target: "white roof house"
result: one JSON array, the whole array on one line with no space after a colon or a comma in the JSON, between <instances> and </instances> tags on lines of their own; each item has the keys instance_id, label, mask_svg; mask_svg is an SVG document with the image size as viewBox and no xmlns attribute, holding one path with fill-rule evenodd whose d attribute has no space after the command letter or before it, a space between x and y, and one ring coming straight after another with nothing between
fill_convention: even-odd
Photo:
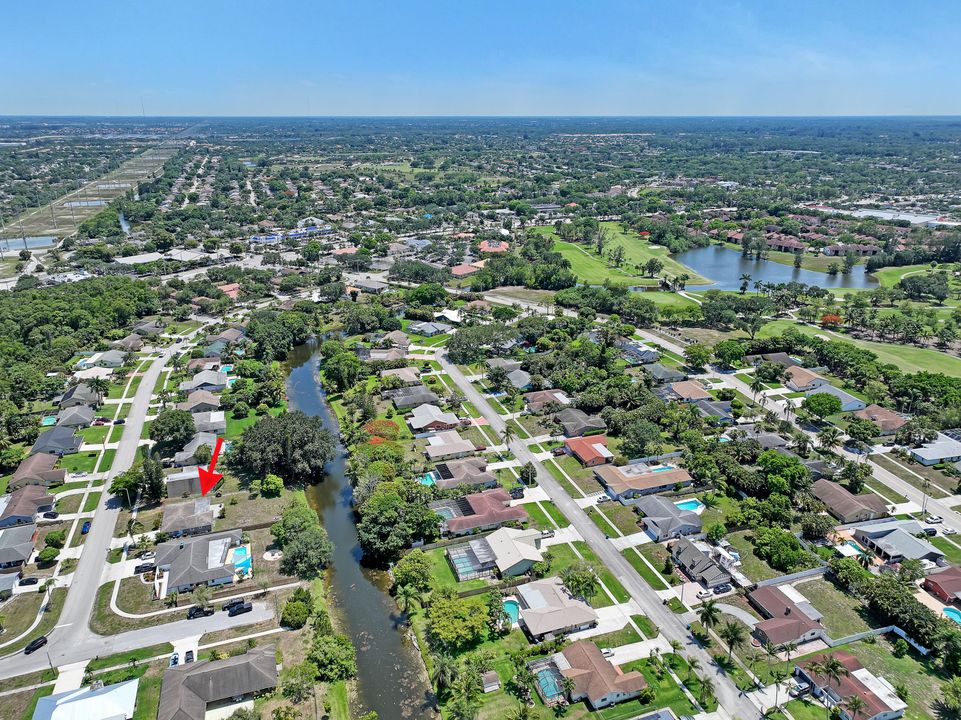
<instances>
[{"instance_id":1,"label":"white roof house","mask_svg":"<svg viewBox=\"0 0 961 720\"><path fill-rule=\"evenodd\" d=\"M939 432L934 440L918 448L912 448L908 451L914 459L923 465L929 466L944 462L953 462L961 460L961 441L947 434Z\"/></svg>"},{"instance_id":2,"label":"white roof house","mask_svg":"<svg viewBox=\"0 0 961 720\"><path fill-rule=\"evenodd\" d=\"M32 720L129 720L133 717L139 681L137 678L125 682L99 687L89 686L39 698Z\"/></svg>"},{"instance_id":3,"label":"white roof house","mask_svg":"<svg viewBox=\"0 0 961 720\"><path fill-rule=\"evenodd\" d=\"M459 418L453 413L443 411L435 405L429 404L422 404L412 410L407 422L413 430L418 431L425 429L433 429L441 427L452 427L459 424Z\"/></svg>"},{"instance_id":4,"label":"white roof house","mask_svg":"<svg viewBox=\"0 0 961 720\"><path fill-rule=\"evenodd\" d=\"M509 575L511 570L521 563L532 563L541 562L543 558L543 553L540 546L542 535L540 531L536 529L523 530L512 528L502 527L484 538L493 553L495 562L500 572L504 575Z\"/></svg>"}]
</instances>

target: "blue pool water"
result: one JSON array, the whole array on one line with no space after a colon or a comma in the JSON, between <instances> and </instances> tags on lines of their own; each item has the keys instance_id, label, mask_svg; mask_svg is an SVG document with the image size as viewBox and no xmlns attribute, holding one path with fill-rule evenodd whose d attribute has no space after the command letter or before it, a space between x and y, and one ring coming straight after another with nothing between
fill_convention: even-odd
<instances>
[{"instance_id":1,"label":"blue pool water","mask_svg":"<svg viewBox=\"0 0 961 720\"><path fill-rule=\"evenodd\" d=\"M951 607L947 607L942 610L945 615L956 623L961 624L961 611L955 608Z\"/></svg>"},{"instance_id":2,"label":"blue pool water","mask_svg":"<svg viewBox=\"0 0 961 720\"><path fill-rule=\"evenodd\" d=\"M673 468L675 467L668 465L665 465L655 468L652 469L652 472L656 473L657 472L661 472L671 470L675 469Z\"/></svg>"},{"instance_id":3,"label":"blue pool water","mask_svg":"<svg viewBox=\"0 0 961 720\"><path fill-rule=\"evenodd\" d=\"M50 415L51 416L46 416L41 419L41 426L46 427L54 425L57 423L56 416Z\"/></svg>"},{"instance_id":4,"label":"blue pool water","mask_svg":"<svg viewBox=\"0 0 961 720\"><path fill-rule=\"evenodd\" d=\"M561 696L563 693L563 689L555 672L548 668L537 671L537 678L544 697L548 700Z\"/></svg>"},{"instance_id":5,"label":"blue pool water","mask_svg":"<svg viewBox=\"0 0 961 720\"><path fill-rule=\"evenodd\" d=\"M510 616L512 623L516 624L518 622L519 614L519 604L513 600L508 599L503 601L503 606L506 613Z\"/></svg>"},{"instance_id":6,"label":"blue pool water","mask_svg":"<svg viewBox=\"0 0 961 720\"><path fill-rule=\"evenodd\" d=\"M443 518L448 520L455 517L453 510L447 507L440 507L435 509L436 513Z\"/></svg>"},{"instance_id":7,"label":"blue pool water","mask_svg":"<svg viewBox=\"0 0 961 720\"><path fill-rule=\"evenodd\" d=\"M695 498L693 499L675 503L676 507L682 510L697 512L705 507L701 501Z\"/></svg>"},{"instance_id":8,"label":"blue pool water","mask_svg":"<svg viewBox=\"0 0 961 720\"><path fill-rule=\"evenodd\" d=\"M435 481L434 477L432 473L428 473L418 478L418 482L423 485L427 486L431 486L435 485Z\"/></svg>"},{"instance_id":9,"label":"blue pool water","mask_svg":"<svg viewBox=\"0 0 961 720\"><path fill-rule=\"evenodd\" d=\"M251 572L252 566L249 551L245 545L236 549L233 557L235 569L240 572L248 574Z\"/></svg>"},{"instance_id":10,"label":"blue pool water","mask_svg":"<svg viewBox=\"0 0 961 720\"><path fill-rule=\"evenodd\" d=\"M852 540L845 540L845 544L855 549L859 554L864 555L864 551L859 544Z\"/></svg>"},{"instance_id":11,"label":"blue pool water","mask_svg":"<svg viewBox=\"0 0 961 720\"><path fill-rule=\"evenodd\" d=\"M226 364L228 365L224 365L221 367L221 371L226 372L228 373L232 371L234 365L230 364Z\"/></svg>"}]
</instances>

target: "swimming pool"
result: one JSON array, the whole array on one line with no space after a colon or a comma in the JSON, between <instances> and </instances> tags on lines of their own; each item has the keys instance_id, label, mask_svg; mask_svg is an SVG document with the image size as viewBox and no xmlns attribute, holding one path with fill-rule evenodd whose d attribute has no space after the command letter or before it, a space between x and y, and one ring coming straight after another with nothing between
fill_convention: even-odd
<instances>
[{"instance_id":1,"label":"swimming pool","mask_svg":"<svg viewBox=\"0 0 961 720\"><path fill-rule=\"evenodd\" d=\"M961 624L961 611L955 608L951 607L946 607L942 610L945 615L956 623Z\"/></svg>"},{"instance_id":2,"label":"swimming pool","mask_svg":"<svg viewBox=\"0 0 961 720\"><path fill-rule=\"evenodd\" d=\"M56 416L49 415L42 418L40 423L42 427L48 427L56 424L57 420Z\"/></svg>"},{"instance_id":3,"label":"swimming pool","mask_svg":"<svg viewBox=\"0 0 961 720\"><path fill-rule=\"evenodd\" d=\"M231 372L234 366L232 364L228 364L221 367L221 371L227 373Z\"/></svg>"},{"instance_id":4,"label":"swimming pool","mask_svg":"<svg viewBox=\"0 0 961 720\"><path fill-rule=\"evenodd\" d=\"M448 520L455 517L454 511L450 508L446 507L440 507L435 509L436 513L443 518Z\"/></svg>"},{"instance_id":5,"label":"swimming pool","mask_svg":"<svg viewBox=\"0 0 961 720\"><path fill-rule=\"evenodd\" d=\"M233 563L237 571L246 574L250 574L252 570L252 566L250 554L248 549L246 546L242 546L235 549L233 557Z\"/></svg>"},{"instance_id":6,"label":"swimming pool","mask_svg":"<svg viewBox=\"0 0 961 720\"><path fill-rule=\"evenodd\" d=\"M418 478L418 482L423 485L427 486L431 486L435 485L435 481L434 474L430 472Z\"/></svg>"},{"instance_id":7,"label":"swimming pool","mask_svg":"<svg viewBox=\"0 0 961 720\"><path fill-rule=\"evenodd\" d=\"M651 472L655 473L660 472L668 471L674 469L674 467L670 465L663 465L658 467L652 468Z\"/></svg>"},{"instance_id":8,"label":"swimming pool","mask_svg":"<svg viewBox=\"0 0 961 720\"><path fill-rule=\"evenodd\" d=\"M550 668L545 668L537 672L537 678L543 696L546 701L550 701L563 695L563 689L556 673Z\"/></svg>"},{"instance_id":9,"label":"swimming pool","mask_svg":"<svg viewBox=\"0 0 961 720\"><path fill-rule=\"evenodd\" d=\"M852 540L848 539L849 540L845 540L845 544L851 547L855 550L861 555L865 555L866 554L860 545L856 542Z\"/></svg>"},{"instance_id":10,"label":"swimming pool","mask_svg":"<svg viewBox=\"0 0 961 720\"><path fill-rule=\"evenodd\" d=\"M699 513L705 508L705 505L697 498L675 503L676 507L682 510L691 511Z\"/></svg>"},{"instance_id":11,"label":"swimming pool","mask_svg":"<svg viewBox=\"0 0 961 720\"><path fill-rule=\"evenodd\" d=\"M516 624L518 622L519 614L519 605L515 600L507 599L503 601L504 611L510 616L512 624Z\"/></svg>"}]
</instances>

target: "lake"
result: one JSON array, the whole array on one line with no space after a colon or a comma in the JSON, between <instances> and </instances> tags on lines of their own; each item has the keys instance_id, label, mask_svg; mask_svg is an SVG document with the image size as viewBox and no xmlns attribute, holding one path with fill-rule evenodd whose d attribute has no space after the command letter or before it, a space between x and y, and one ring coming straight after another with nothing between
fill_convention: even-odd
<instances>
[{"instance_id":1,"label":"lake","mask_svg":"<svg viewBox=\"0 0 961 720\"><path fill-rule=\"evenodd\" d=\"M755 280L770 283L782 283L797 282L824 288L840 288L861 289L878 287L878 282L867 275L864 265L857 266L847 275L840 274L835 275L804 269L799 269L770 260L746 258L738 250L716 245L694 249L672 256L677 260L712 281L711 285L690 286L691 290L715 289L733 291L740 290L741 274L749 274L752 278L749 289L753 291Z\"/></svg>"}]
</instances>

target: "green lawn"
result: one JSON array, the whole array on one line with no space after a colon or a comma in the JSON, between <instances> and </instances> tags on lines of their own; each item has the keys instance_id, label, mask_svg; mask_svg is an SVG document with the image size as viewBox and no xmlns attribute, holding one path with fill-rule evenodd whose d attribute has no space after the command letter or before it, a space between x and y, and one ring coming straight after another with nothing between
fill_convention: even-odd
<instances>
[{"instance_id":1,"label":"green lawn","mask_svg":"<svg viewBox=\"0 0 961 720\"><path fill-rule=\"evenodd\" d=\"M91 472L95 469L99 453L95 451L91 452L82 451L74 454L64 456L59 463L59 467L65 469L70 473L85 472Z\"/></svg>"},{"instance_id":2,"label":"green lawn","mask_svg":"<svg viewBox=\"0 0 961 720\"><path fill-rule=\"evenodd\" d=\"M483 578L459 583L446 557L444 548L436 548L425 552L431 562L431 585L433 589L454 588L461 591L484 587L488 584Z\"/></svg>"},{"instance_id":3,"label":"green lawn","mask_svg":"<svg viewBox=\"0 0 961 720\"><path fill-rule=\"evenodd\" d=\"M101 496L101 492L90 492L88 495L83 507L82 512L86 513L89 512L93 512L98 506Z\"/></svg>"},{"instance_id":4,"label":"green lawn","mask_svg":"<svg viewBox=\"0 0 961 720\"><path fill-rule=\"evenodd\" d=\"M111 426L102 425L81 429L78 434L84 438L84 442L90 444L104 444L111 429Z\"/></svg>"},{"instance_id":5,"label":"green lawn","mask_svg":"<svg viewBox=\"0 0 961 720\"><path fill-rule=\"evenodd\" d=\"M936 536L928 539L932 544L944 553L948 561L955 565L961 565L961 548L954 544L946 538L940 536Z\"/></svg>"},{"instance_id":6,"label":"green lawn","mask_svg":"<svg viewBox=\"0 0 961 720\"><path fill-rule=\"evenodd\" d=\"M753 545L749 539L750 531L743 531L730 534L726 537L730 544L741 554L742 570L745 575L755 582L774 578L786 574L771 567L762 559L755 555Z\"/></svg>"},{"instance_id":7,"label":"green lawn","mask_svg":"<svg viewBox=\"0 0 961 720\"><path fill-rule=\"evenodd\" d=\"M97 657L90 661L87 666L87 671L92 672L120 665L129 664L132 660L141 661L153 657L167 655L172 652L173 647L169 642L156 645L135 649L128 652L118 653L102 657Z\"/></svg>"},{"instance_id":8,"label":"green lawn","mask_svg":"<svg viewBox=\"0 0 961 720\"><path fill-rule=\"evenodd\" d=\"M110 470L117 452L116 449L106 449L104 451L98 467L98 471L103 472Z\"/></svg>"},{"instance_id":9,"label":"green lawn","mask_svg":"<svg viewBox=\"0 0 961 720\"><path fill-rule=\"evenodd\" d=\"M817 610L823 613L822 624L832 638L838 639L879 626L868 610L859 600L849 593L843 591L828 579L818 578L797 585L797 590L805 596Z\"/></svg>"}]
</instances>

